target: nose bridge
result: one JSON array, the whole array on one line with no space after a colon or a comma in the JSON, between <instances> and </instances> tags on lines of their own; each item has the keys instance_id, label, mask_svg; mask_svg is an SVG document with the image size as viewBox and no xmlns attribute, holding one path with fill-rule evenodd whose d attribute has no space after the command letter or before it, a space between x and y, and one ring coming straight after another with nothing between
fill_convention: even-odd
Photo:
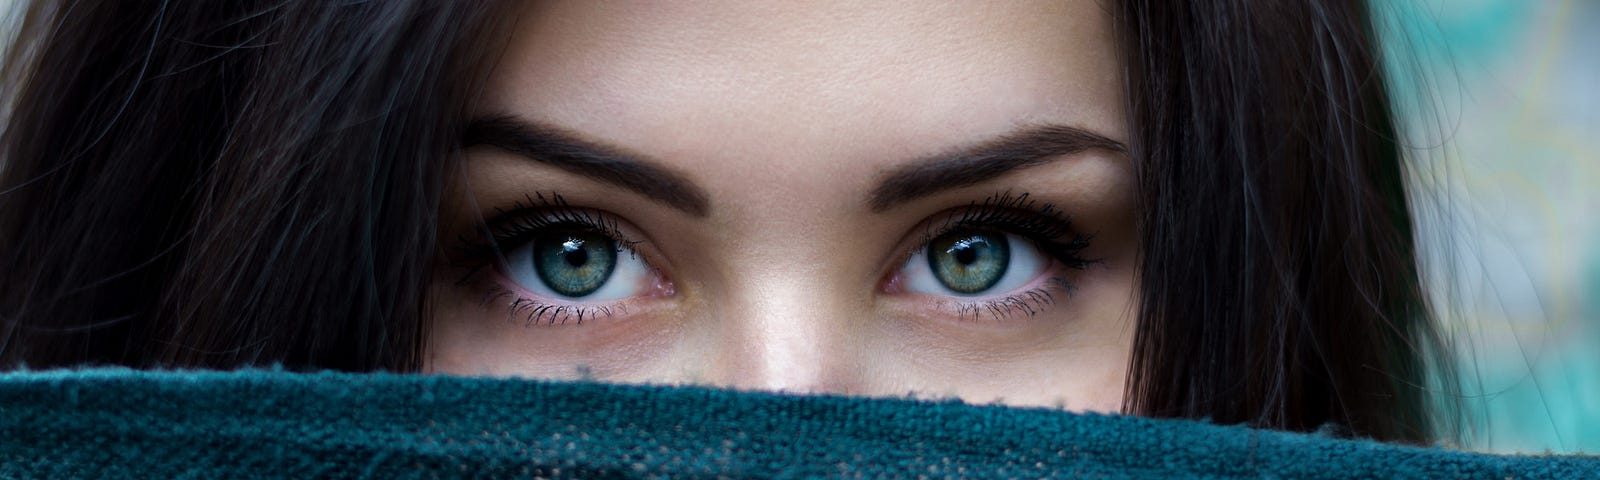
<instances>
[{"instance_id":1,"label":"nose bridge","mask_svg":"<svg viewBox=\"0 0 1600 480\"><path fill-rule=\"evenodd\" d=\"M766 389L809 390L820 381L826 359L822 352L827 348L825 327L816 314L816 305L806 300L808 290L814 290L812 281L782 281L769 275L759 280L746 282L739 288L723 329L721 353L727 383L735 386Z\"/></svg>"},{"instance_id":2,"label":"nose bridge","mask_svg":"<svg viewBox=\"0 0 1600 480\"><path fill-rule=\"evenodd\" d=\"M860 232L839 220L856 214L855 192L860 189L851 176L818 175L807 170L807 158L851 158L852 152L836 151L838 143L797 141L806 135L774 136L755 151L742 152L759 161L730 161L727 166L737 172L707 180L707 187L717 198L738 198L746 201L719 204L714 220L723 234L707 249L717 254L704 258L716 273L705 301L714 306L713 335L702 338L713 343L707 368L699 370L712 383L743 388L811 392L848 392L857 384L856 339L850 335L871 303L870 289L865 291L859 281L864 260L859 250L840 250L859 241ZM835 170L858 171L860 166L848 163Z\"/></svg>"},{"instance_id":3,"label":"nose bridge","mask_svg":"<svg viewBox=\"0 0 1600 480\"><path fill-rule=\"evenodd\" d=\"M724 298L718 300L720 315L712 368L712 383L743 388L805 392L841 392L849 390L856 381L851 331L852 313L863 309L848 282L839 281L841 266L829 260L814 242L801 239L813 236L773 236L749 246L761 250L748 256L738 255L751 260L730 267Z\"/></svg>"}]
</instances>

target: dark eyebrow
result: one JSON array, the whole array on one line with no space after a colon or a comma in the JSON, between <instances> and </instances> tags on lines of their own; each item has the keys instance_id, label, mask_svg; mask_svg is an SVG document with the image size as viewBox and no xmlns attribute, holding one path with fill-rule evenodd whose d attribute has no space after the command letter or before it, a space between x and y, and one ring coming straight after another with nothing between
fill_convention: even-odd
<instances>
[{"instance_id":1,"label":"dark eyebrow","mask_svg":"<svg viewBox=\"0 0 1600 480\"><path fill-rule=\"evenodd\" d=\"M1100 149L1118 153L1127 153L1127 145L1102 135L1080 128L1058 125L1046 125L1023 129L983 143L913 161L886 174L870 195L868 203L873 212L881 212L902 203L948 189L971 185L991 179L1012 171L1048 163L1063 155L1076 153L1091 149Z\"/></svg>"},{"instance_id":2,"label":"dark eyebrow","mask_svg":"<svg viewBox=\"0 0 1600 480\"><path fill-rule=\"evenodd\" d=\"M696 217L706 217L710 210L708 195L686 178L638 154L583 138L579 135L553 126L540 124L505 115L476 118L469 122L464 139L464 147L488 145L573 173L619 186L678 209Z\"/></svg>"}]
</instances>

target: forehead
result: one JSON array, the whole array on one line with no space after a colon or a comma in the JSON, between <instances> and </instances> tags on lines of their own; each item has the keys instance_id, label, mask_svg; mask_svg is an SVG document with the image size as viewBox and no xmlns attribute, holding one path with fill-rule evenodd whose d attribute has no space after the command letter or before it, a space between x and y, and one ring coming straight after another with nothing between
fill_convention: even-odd
<instances>
[{"instance_id":1,"label":"forehead","mask_svg":"<svg viewBox=\"0 0 1600 480\"><path fill-rule=\"evenodd\" d=\"M752 164L871 170L902 160L993 137L1026 124L1054 123L1087 128L1122 141L1120 71L1105 10L1094 1L928 2L624 2L558 1L532 3L523 11L510 46L494 72L481 108L554 124L661 159L698 178L697 171Z\"/></svg>"}]
</instances>

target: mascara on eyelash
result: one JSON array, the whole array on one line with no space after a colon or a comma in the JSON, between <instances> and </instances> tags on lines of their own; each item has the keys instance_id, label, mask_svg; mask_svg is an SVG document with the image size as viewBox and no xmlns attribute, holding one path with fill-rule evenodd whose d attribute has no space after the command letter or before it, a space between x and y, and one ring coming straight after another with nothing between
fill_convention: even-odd
<instances>
[{"instance_id":1,"label":"mascara on eyelash","mask_svg":"<svg viewBox=\"0 0 1600 480\"><path fill-rule=\"evenodd\" d=\"M506 254L532 241L539 236L555 230L568 229L588 230L610 238L619 253L624 252L636 256L638 241L630 241L621 234L618 219L607 214L573 207L560 194L535 192L514 203L509 209L496 207L498 215L478 224L480 242L464 237L459 238L464 266L469 269L455 284L462 285L485 283L480 304L485 307L504 302L508 319L520 319L523 326L581 324L586 320L610 317L628 312L627 304L623 302L593 305L584 305L549 302L523 295L500 279L483 280L483 270L507 264Z\"/></svg>"},{"instance_id":2,"label":"mascara on eyelash","mask_svg":"<svg viewBox=\"0 0 1600 480\"><path fill-rule=\"evenodd\" d=\"M1014 194L1010 190L988 196L981 202L973 202L925 228L920 241L905 256L909 258L926 249L939 237L961 230L982 230L1020 236L1031 242L1044 253L1069 268L1081 270L1101 260L1084 258L1079 254L1088 247L1091 236L1076 233L1069 216L1051 204L1035 200L1027 193ZM1057 302L1057 292L1070 296L1077 288L1063 276L1047 278L1045 285L997 298L974 300L945 299L942 303L961 319L976 321L986 315L998 321L1017 315L1035 316Z\"/></svg>"},{"instance_id":3,"label":"mascara on eyelash","mask_svg":"<svg viewBox=\"0 0 1600 480\"><path fill-rule=\"evenodd\" d=\"M627 314L627 303L618 303L610 305L566 305L542 302L535 299L524 297L502 285L496 284L490 286L482 299L481 304L486 307L509 298L513 299L507 306L507 319L522 317L523 327L530 327L536 325L565 325L569 320L580 326L586 319L609 318L617 314Z\"/></svg>"},{"instance_id":4,"label":"mascara on eyelash","mask_svg":"<svg viewBox=\"0 0 1600 480\"><path fill-rule=\"evenodd\" d=\"M997 321L1004 320L1012 316L1025 313L1029 317L1035 316L1057 302L1053 288L1070 297L1077 288L1064 278L1052 277L1042 286L996 299L969 302L953 301L958 318L966 319L970 316L972 321L977 321L985 313Z\"/></svg>"},{"instance_id":5,"label":"mascara on eyelash","mask_svg":"<svg viewBox=\"0 0 1600 480\"><path fill-rule=\"evenodd\" d=\"M975 228L1020 235L1032 241L1053 258L1072 268L1080 269L1095 261L1080 258L1077 254L1088 246L1089 236L1074 233L1070 218L1052 204L1038 202L1027 193L1016 194L1006 191L972 203L926 230L920 250L937 236L962 228ZM493 258L503 262L497 247L519 245L530 237L555 228L576 226L592 229L616 240L619 250L630 249L636 242L625 242L617 231L617 221L611 217L571 207L559 194L535 193L516 203L511 210L496 208L500 215L483 224L487 244L477 246L476 258ZM544 302L522 296L501 285L490 286L483 300L485 305L509 298L513 299L508 306L508 317L522 317L524 325L581 323L586 319L612 316L621 305L570 305ZM952 302L959 317L977 319L986 313L997 320L1022 314L1034 316L1057 301L1052 289L1061 289L1070 295L1074 288L1065 278L1048 278L1048 285L998 298L967 302Z\"/></svg>"},{"instance_id":6,"label":"mascara on eyelash","mask_svg":"<svg viewBox=\"0 0 1600 480\"><path fill-rule=\"evenodd\" d=\"M935 238L955 230L966 228L998 230L1003 232L1021 235L1032 241L1048 254L1068 267L1081 270L1101 260L1082 258L1079 254L1088 247L1093 236L1076 233L1072 226L1071 218L1052 204L1039 202L1026 192L1014 195L1010 190L991 195L981 202L974 202L963 208L959 214L947 216L943 221L927 228L924 232L921 239L909 253L914 253L926 248Z\"/></svg>"},{"instance_id":7,"label":"mascara on eyelash","mask_svg":"<svg viewBox=\"0 0 1600 480\"><path fill-rule=\"evenodd\" d=\"M616 244L620 252L625 251L636 255L635 247L641 242L628 239L622 235L616 218L572 207L560 194L536 192L532 195L524 194L524 201L516 201L509 210L496 207L497 215L479 225L478 230L482 240L476 241L463 237L458 239L462 247L463 257L485 264L492 262L504 262L503 253L508 245L519 245L537 234L552 228L565 227L575 227L591 229L612 239Z\"/></svg>"}]
</instances>

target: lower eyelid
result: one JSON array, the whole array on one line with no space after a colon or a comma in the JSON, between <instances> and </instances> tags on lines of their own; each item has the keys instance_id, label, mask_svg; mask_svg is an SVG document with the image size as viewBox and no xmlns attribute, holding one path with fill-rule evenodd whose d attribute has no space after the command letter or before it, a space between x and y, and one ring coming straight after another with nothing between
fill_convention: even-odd
<instances>
[{"instance_id":1,"label":"lower eyelid","mask_svg":"<svg viewBox=\"0 0 1600 480\"><path fill-rule=\"evenodd\" d=\"M608 319L619 314L626 314L629 309L627 299L591 304L571 303L553 299L543 298L520 287L496 271L483 300L484 306L504 310L508 320L520 322L525 326L547 326L580 325L586 321L598 319Z\"/></svg>"},{"instance_id":2,"label":"lower eyelid","mask_svg":"<svg viewBox=\"0 0 1600 480\"><path fill-rule=\"evenodd\" d=\"M1067 278L1070 268L1050 258L1049 263L1037 277L1013 291L988 296L960 297L922 293L905 290L900 284L905 280L897 269L895 276L886 279L881 291L931 315L967 322L976 321L1017 321L1046 313L1068 299L1075 290L1075 285Z\"/></svg>"},{"instance_id":3,"label":"lower eyelid","mask_svg":"<svg viewBox=\"0 0 1600 480\"><path fill-rule=\"evenodd\" d=\"M1022 289L1016 292L991 298L958 299L944 298L941 306L946 312L963 321L980 321L986 319L996 321L1005 321L1018 320L1013 317L1033 317L1047 312L1067 298L1075 288L1064 278L1046 275L1038 285Z\"/></svg>"},{"instance_id":4,"label":"lower eyelid","mask_svg":"<svg viewBox=\"0 0 1600 480\"><path fill-rule=\"evenodd\" d=\"M637 303L675 295L675 286L654 269L649 269L640 286L640 293L629 297L595 302L580 302L551 298L527 290L496 268L490 268L487 273L488 287L482 302L484 306L505 309L509 317L529 326L578 324L595 319L605 320L633 313Z\"/></svg>"}]
</instances>

